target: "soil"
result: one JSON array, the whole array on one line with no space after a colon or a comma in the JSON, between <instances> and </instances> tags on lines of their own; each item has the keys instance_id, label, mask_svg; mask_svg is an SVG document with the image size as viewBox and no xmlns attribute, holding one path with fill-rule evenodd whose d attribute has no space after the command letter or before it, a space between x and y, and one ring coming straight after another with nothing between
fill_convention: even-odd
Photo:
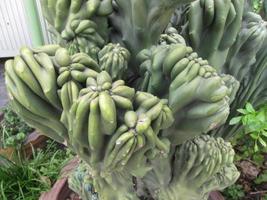
<instances>
[{"instance_id":1,"label":"soil","mask_svg":"<svg viewBox=\"0 0 267 200\"><path fill-rule=\"evenodd\" d=\"M263 200L263 197L266 193L267 195L267 183L262 183L258 185L254 182L257 177L267 169L267 166L258 167L252 162L254 161L246 160L242 160L236 164L241 174L239 179L236 183L242 185L246 194L246 196L241 200Z\"/></svg>"}]
</instances>

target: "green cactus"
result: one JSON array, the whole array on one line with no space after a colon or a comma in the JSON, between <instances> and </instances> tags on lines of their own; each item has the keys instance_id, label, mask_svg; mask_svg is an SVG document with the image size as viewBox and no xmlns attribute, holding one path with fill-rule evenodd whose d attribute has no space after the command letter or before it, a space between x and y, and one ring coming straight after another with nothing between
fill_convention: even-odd
<instances>
[{"instance_id":1,"label":"green cactus","mask_svg":"<svg viewBox=\"0 0 267 200\"><path fill-rule=\"evenodd\" d=\"M113 80L116 79L121 79L123 75L126 71L128 67L128 61L130 57L130 55L129 51L125 48L121 47L119 43L115 45L111 43L107 45L99 52L98 56L101 68L101 70L105 70L106 71L110 74Z\"/></svg>"},{"instance_id":2,"label":"green cactus","mask_svg":"<svg viewBox=\"0 0 267 200\"><path fill-rule=\"evenodd\" d=\"M190 6L188 13L188 21L185 36L188 40L189 45L202 57L208 60L212 66L214 66L220 72L222 67L225 62L228 52L230 48L234 43L241 26L244 4L244 0L221 0L217 1L211 0L195 0Z\"/></svg>"},{"instance_id":3,"label":"green cactus","mask_svg":"<svg viewBox=\"0 0 267 200\"><path fill-rule=\"evenodd\" d=\"M230 75L218 75L215 69L208 64L208 61L198 57L197 53L193 52L191 48L181 44L172 44L170 45L159 45L142 51L138 54L138 58L141 64L140 69L143 73L142 82L139 84L141 89L163 97L168 97L169 101L169 105L176 119L174 125L162 134L169 136L174 144L180 144L189 139L191 139L200 134L205 133L223 124L227 119L229 112L229 106L235 95L240 84ZM194 119L194 124L191 123Z\"/></svg>"},{"instance_id":4,"label":"green cactus","mask_svg":"<svg viewBox=\"0 0 267 200\"><path fill-rule=\"evenodd\" d=\"M94 190L92 180L90 176L88 176L89 172L86 164L80 163L80 164L70 176L68 180L68 184L70 188L74 191L79 194L82 199L94 200L98 200L98 195Z\"/></svg>"},{"instance_id":5,"label":"green cactus","mask_svg":"<svg viewBox=\"0 0 267 200\"><path fill-rule=\"evenodd\" d=\"M266 103L266 61L266 55L265 50L267 45L266 40L267 33L266 22L262 20L260 16L251 12L244 14L243 25L239 34L233 46L230 50L224 68L225 73L233 75L240 83L240 88L237 93L236 97L233 101L230 114L226 124L229 124L230 119L237 115L238 115L237 110L239 108L243 108L247 102L252 103L256 108ZM228 139L234 136L240 130L241 126L238 124L234 126L223 126L219 129L212 132L215 136L222 137Z\"/></svg>"},{"instance_id":6,"label":"green cactus","mask_svg":"<svg viewBox=\"0 0 267 200\"><path fill-rule=\"evenodd\" d=\"M65 47L67 47L71 55L79 52L83 52L88 54L91 56L96 58L99 51L104 45L106 43L108 35L108 30L107 17L113 10L111 0L106 0L102 1L98 0L90 0L86 1L82 0L41 0L42 9L45 17L51 26L50 31L53 33L55 41Z\"/></svg>"},{"instance_id":7,"label":"green cactus","mask_svg":"<svg viewBox=\"0 0 267 200\"><path fill-rule=\"evenodd\" d=\"M173 156L174 160L166 159L156 159L152 161L153 165L153 169L149 172L146 175L142 180L154 199L161 199L194 200L205 199L209 191L224 189L235 182L239 176L239 172L233 163L234 152L230 144L226 142L221 138L215 139L207 135L202 135L180 145L173 151Z\"/></svg>"},{"instance_id":8,"label":"green cactus","mask_svg":"<svg viewBox=\"0 0 267 200\"><path fill-rule=\"evenodd\" d=\"M228 126L229 119L235 115L236 109L248 101L258 106L266 102L266 23L255 13L243 13L244 0L197 0L193 1L175 0L41 0L43 11L57 44L43 46L31 49L23 46L18 56L6 62L6 83L13 108L23 119L46 135L70 147L81 159L79 166L70 174L69 185L84 200L136 200L145 198L159 200L206 200L211 190L221 190L235 182L239 174L233 163L234 152L230 144L224 140L236 134L240 126Z\"/></svg>"}]
</instances>

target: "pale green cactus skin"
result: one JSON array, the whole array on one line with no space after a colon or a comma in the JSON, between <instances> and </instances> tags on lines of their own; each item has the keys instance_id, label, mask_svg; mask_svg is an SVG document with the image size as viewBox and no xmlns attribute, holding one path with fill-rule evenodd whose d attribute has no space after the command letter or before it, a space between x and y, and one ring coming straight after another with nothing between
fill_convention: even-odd
<instances>
[{"instance_id":1,"label":"pale green cactus skin","mask_svg":"<svg viewBox=\"0 0 267 200\"><path fill-rule=\"evenodd\" d=\"M174 155L174 161L167 159L158 160L156 159L152 161L154 164L153 169L142 179L145 185L149 190L150 194L156 199L164 200L165 199L190 200L205 199L209 191L217 190L221 190L234 183L239 176L239 172L233 163L234 156L234 152L230 144L226 142L221 138L215 139L207 135L202 135L184 143L176 148L173 153ZM228 176L224 176L226 172Z\"/></svg>"},{"instance_id":2,"label":"pale green cactus skin","mask_svg":"<svg viewBox=\"0 0 267 200\"><path fill-rule=\"evenodd\" d=\"M42 8L44 15L48 22L51 26L51 31L54 35L55 42L67 47L70 53L73 54L79 52L84 52L94 57L104 45L107 42L108 32L107 16L113 11L112 7L111 0L98 1L68 0L42 0L41 2Z\"/></svg>"},{"instance_id":3,"label":"pale green cactus skin","mask_svg":"<svg viewBox=\"0 0 267 200\"><path fill-rule=\"evenodd\" d=\"M78 194L83 199L94 200L98 200L98 195L94 190L92 180L90 176L89 177L88 167L84 164L80 163L78 167L73 171L68 180L68 184L70 188Z\"/></svg>"},{"instance_id":4,"label":"pale green cactus skin","mask_svg":"<svg viewBox=\"0 0 267 200\"><path fill-rule=\"evenodd\" d=\"M229 127L229 120L236 115L236 109L247 101L259 106L266 102L266 51L267 43L265 22L257 15L253 13L243 14L244 0L197 0L193 1L171 0L41 0L43 11L58 44L42 46L34 49L23 47L18 56L6 62L6 83L14 110L31 125L55 140L65 144L79 156L81 162L69 177L69 185L84 200L137 200L145 198L157 200L206 200L211 191L224 189L236 181L239 174L233 162L234 150L225 139L229 139L239 130L240 126Z\"/></svg>"},{"instance_id":5,"label":"pale green cactus skin","mask_svg":"<svg viewBox=\"0 0 267 200\"><path fill-rule=\"evenodd\" d=\"M207 132L223 124L227 119L229 112L229 105L233 100L240 84L231 75L218 75L215 69L208 64L208 61L201 58L190 48L178 43L178 44L152 46L152 48L141 51L138 56L141 63L140 68L144 75L143 80L140 85L141 89L163 97L168 97L169 101L169 105L175 116L175 124L169 129L163 132L165 135L169 135L173 144L180 144L189 139ZM175 55L175 59L171 58ZM162 82L166 83L163 86ZM191 123L194 119L194 124Z\"/></svg>"},{"instance_id":6,"label":"pale green cactus skin","mask_svg":"<svg viewBox=\"0 0 267 200\"><path fill-rule=\"evenodd\" d=\"M244 9L244 0L221 0L217 1L201 0L197 0L191 4L188 13L188 26L186 32L186 36L188 39L189 45L202 57L207 59L211 65L215 67L219 71L220 71L226 59L229 50L235 41L240 29L242 21L242 17Z\"/></svg>"},{"instance_id":7,"label":"pale green cactus skin","mask_svg":"<svg viewBox=\"0 0 267 200\"><path fill-rule=\"evenodd\" d=\"M232 74L240 83L240 88L231 106L231 112L228 119L226 124L228 124L231 118L238 115L237 110L238 108L242 108L245 106L246 102L250 102L256 107L266 104L266 44L266 39L267 33L266 22L258 15L251 12L247 12L244 16L242 27L238 36L233 46L230 50L228 55L227 60L224 66L224 72L228 74ZM230 126L224 125L219 129L212 132L214 135L229 139L235 135L241 129L241 125Z\"/></svg>"}]
</instances>

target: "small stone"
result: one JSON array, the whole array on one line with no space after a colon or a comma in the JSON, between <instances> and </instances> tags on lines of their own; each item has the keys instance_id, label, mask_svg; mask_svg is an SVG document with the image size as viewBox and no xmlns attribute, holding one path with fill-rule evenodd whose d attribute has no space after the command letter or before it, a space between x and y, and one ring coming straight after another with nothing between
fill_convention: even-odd
<instances>
[{"instance_id":1,"label":"small stone","mask_svg":"<svg viewBox=\"0 0 267 200\"><path fill-rule=\"evenodd\" d=\"M241 161L240 165L239 166L243 175L247 178L247 179L252 180L256 179L260 171L255 165L248 161Z\"/></svg>"}]
</instances>

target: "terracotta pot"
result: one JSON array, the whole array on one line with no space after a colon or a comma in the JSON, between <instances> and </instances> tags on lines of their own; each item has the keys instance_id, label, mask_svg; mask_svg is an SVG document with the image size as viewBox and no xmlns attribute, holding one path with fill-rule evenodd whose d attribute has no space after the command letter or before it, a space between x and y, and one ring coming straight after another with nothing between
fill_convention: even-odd
<instances>
[{"instance_id":1,"label":"terracotta pot","mask_svg":"<svg viewBox=\"0 0 267 200\"><path fill-rule=\"evenodd\" d=\"M68 184L67 178L66 177L57 181L49 192L47 192L43 193L39 199L40 200L64 200L68 198L71 194L73 192L69 189Z\"/></svg>"},{"instance_id":2,"label":"terracotta pot","mask_svg":"<svg viewBox=\"0 0 267 200\"><path fill-rule=\"evenodd\" d=\"M4 117L4 112L3 114L0 110L0 123L2 121Z\"/></svg>"},{"instance_id":3,"label":"terracotta pot","mask_svg":"<svg viewBox=\"0 0 267 200\"><path fill-rule=\"evenodd\" d=\"M32 153L32 148L35 149L41 149L45 147L46 146L46 142L48 138L46 136L42 135L35 130L35 131L28 135L28 136L25 142L24 143L22 150L25 156L27 157L31 157L33 152Z\"/></svg>"},{"instance_id":4,"label":"terracotta pot","mask_svg":"<svg viewBox=\"0 0 267 200\"><path fill-rule=\"evenodd\" d=\"M28 158L32 156L33 152L32 149L42 148L46 145L47 137L39 134L37 131L35 131L33 132L27 136L27 138L23 145L22 150L22 155ZM12 147L7 147L9 148L0 149L0 155L2 155L11 161L13 157L14 159L14 154L16 150Z\"/></svg>"},{"instance_id":5,"label":"terracotta pot","mask_svg":"<svg viewBox=\"0 0 267 200\"><path fill-rule=\"evenodd\" d=\"M2 149L0 149L0 155L3 156L9 160L13 160L11 159L14 158L15 149L10 147Z\"/></svg>"},{"instance_id":6,"label":"terracotta pot","mask_svg":"<svg viewBox=\"0 0 267 200\"><path fill-rule=\"evenodd\" d=\"M32 153L32 148L36 149L39 148L43 148L46 144L47 139L49 139L46 136L42 135L36 130L35 130L27 136L26 140L23 145L22 150L23 155L27 157L31 157L33 152ZM0 155L2 155L9 159L11 159L15 152L15 149L11 147L7 147L9 148L1 149L0 147ZM2 112L0 112L0 123L4 118L4 113Z\"/></svg>"},{"instance_id":7,"label":"terracotta pot","mask_svg":"<svg viewBox=\"0 0 267 200\"><path fill-rule=\"evenodd\" d=\"M64 177L60 179L55 183L50 191L43 193L39 199L40 200L64 200L68 199L73 200L80 200L78 195L75 194L68 186L68 180L67 176L79 163L79 159L76 157L72 160L62 169L61 173L61 177Z\"/></svg>"},{"instance_id":8,"label":"terracotta pot","mask_svg":"<svg viewBox=\"0 0 267 200\"><path fill-rule=\"evenodd\" d=\"M211 191L209 198L209 200L225 200L225 199L220 192L216 191L212 192Z\"/></svg>"}]
</instances>

